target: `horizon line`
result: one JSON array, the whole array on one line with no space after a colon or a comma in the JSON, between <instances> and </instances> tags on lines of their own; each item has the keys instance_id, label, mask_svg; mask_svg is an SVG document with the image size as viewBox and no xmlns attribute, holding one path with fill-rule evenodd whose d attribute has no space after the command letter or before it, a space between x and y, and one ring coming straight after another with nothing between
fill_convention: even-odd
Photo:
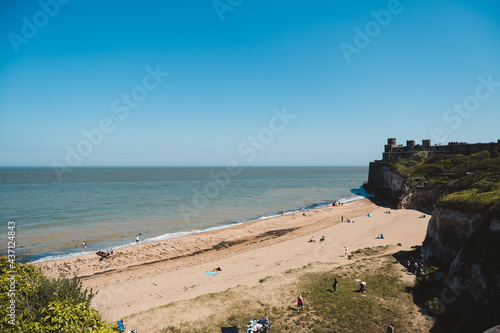
<instances>
[{"instance_id":1,"label":"horizon line","mask_svg":"<svg viewBox=\"0 0 500 333\"><path fill-rule=\"evenodd\" d=\"M88 165L90 166L85 166L67 167L68 170L84 169L95 168L228 168L228 166L218 165ZM292 167L301 168L311 168L348 167L368 167L368 165L257 165L253 166L244 165L235 167L242 168L294 168ZM0 168L27 168L50 169L56 169L56 167L44 165L0 165Z\"/></svg>"}]
</instances>

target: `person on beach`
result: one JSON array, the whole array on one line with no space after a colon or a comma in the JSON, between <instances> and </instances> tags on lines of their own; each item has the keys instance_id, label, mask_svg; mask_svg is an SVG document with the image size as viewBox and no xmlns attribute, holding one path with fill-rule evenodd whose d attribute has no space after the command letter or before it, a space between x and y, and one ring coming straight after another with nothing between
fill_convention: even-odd
<instances>
[{"instance_id":1,"label":"person on beach","mask_svg":"<svg viewBox=\"0 0 500 333\"><path fill-rule=\"evenodd\" d=\"M349 248L345 247L345 258L349 257L348 256L348 249Z\"/></svg>"},{"instance_id":2,"label":"person on beach","mask_svg":"<svg viewBox=\"0 0 500 333\"><path fill-rule=\"evenodd\" d=\"M366 284L367 283L363 281L361 282L360 283L360 292L362 293L366 293L366 288L367 290Z\"/></svg>"},{"instance_id":3,"label":"person on beach","mask_svg":"<svg viewBox=\"0 0 500 333\"><path fill-rule=\"evenodd\" d=\"M344 219L343 215L341 218L341 222L343 223Z\"/></svg>"},{"instance_id":4,"label":"person on beach","mask_svg":"<svg viewBox=\"0 0 500 333\"><path fill-rule=\"evenodd\" d=\"M303 299L301 293L299 293L297 301L297 311L300 311L298 310L303 309L303 302L304 304Z\"/></svg>"},{"instance_id":5,"label":"person on beach","mask_svg":"<svg viewBox=\"0 0 500 333\"><path fill-rule=\"evenodd\" d=\"M336 278L334 278L334 281L332 285L333 289L335 293L337 292L338 282Z\"/></svg>"},{"instance_id":6,"label":"person on beach","mask_svg":"<svg viewBox=\"0 0 500 333\"><path fill-rule=\"evenodd\" d=\"M82 244L82 247L86 250L87 249L87 245L84 241Z\"/></svg>"},{"instance_id":7,"label":"person on beach","mask_svg":"<svg viewBox=\"0 0 500 333\"><path fill-rule=\"evenodd\" d=\"M137 236L136 239L136 243L139 243L139 236Z\"/></svg>"},{"instance_id":8,"label":"person on beach","mask_svg":"<svg viewBox=\"0 0 500 333\"><path fill-rule=\"evenodd\" d=\"M393 323L391 323L388 327L386 332L389 333L395 333L395 328Z\"/></svg>"}]
</instances>

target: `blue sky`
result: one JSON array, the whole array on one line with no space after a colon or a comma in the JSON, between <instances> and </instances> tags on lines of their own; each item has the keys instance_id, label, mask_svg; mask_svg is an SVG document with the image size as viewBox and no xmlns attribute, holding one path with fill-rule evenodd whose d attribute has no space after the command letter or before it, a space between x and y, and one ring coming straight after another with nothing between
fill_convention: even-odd
<instances>
[{"instance_id":1,"label":"blue sky","mask_svg":"<svg viewBox=\"0 0 500 333\"><path fill-rule=\"evenodd\" d=\"M69 1L43 0L38 2L1 1L0 9L0 166L56 166L62 168L82 166L222 166L231 163L250 166L273 165L362 165L379 158L388 137L395 137L400 142L430 138L434 143L454 141L488 142L500 139L500 1L322 1L263 1L231 0L201 1Z\"/></svg>"}]
</instances>

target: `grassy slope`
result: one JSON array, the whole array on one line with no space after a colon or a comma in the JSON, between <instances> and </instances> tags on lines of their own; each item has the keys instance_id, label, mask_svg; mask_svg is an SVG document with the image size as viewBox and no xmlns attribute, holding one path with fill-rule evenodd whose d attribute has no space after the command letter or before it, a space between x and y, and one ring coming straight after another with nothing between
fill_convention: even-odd
<instances>
[{"instance_id":1,"label":"grassy slope","mask_svg":"<svg viewBox=\"0 0 500 333\"><path fill-rule=\"evenodd\" d=\"M436 203L440 207L469 212L485 212L500 201L500 156L491 156L489 152L483 151L470 156L457 155L453 156L431 156L427 158L419 154L410 159L400 159L392 165L398 172L407 177L407 181L411 188L415 189L422 188L433 188L438 185L442 185L444 196Z\"/></svg>"}]
</instances>

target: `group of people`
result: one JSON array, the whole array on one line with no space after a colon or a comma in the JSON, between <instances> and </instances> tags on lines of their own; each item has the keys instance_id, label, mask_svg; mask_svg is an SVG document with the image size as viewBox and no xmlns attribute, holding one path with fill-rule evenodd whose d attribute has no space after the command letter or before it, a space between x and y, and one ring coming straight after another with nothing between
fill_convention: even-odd
<instances>
[{"instance_id":1,"label":"group of people","mask_svg":"<svg viewBox=\"0 0 500 333\"><path fill-rule=\"evenodd\" d=\"M310 240L308 241L311 242L317 242L317 240L313 237L315 236L311 236ZM322 236L319 241L322 242L327 238L324 236Z\"/></svg>"},{"instance_id":2,"label":"group of people","mask_svg":"<svg viewBox=\"0 0 500 333\"><path fill-rule=\"evenodd\" d=\"M384 235L381 233L377 236L377 239L385 239Z\"/></svg>"},{"instance_id":3,"label":"group of people","mask_svg":"<svg viewBox=\"0 0 500 333\"><path fill-rule=\"evenodd\" d=\"M409 261L408 259L406 265L408 270L412 273L416 275L418 277L422 271L423 267L427 266L426 265L426 261L424 256L422 255L421 254L421 258L417 260L415 260L412 256Z\"/></svg>"}]
</instances>

